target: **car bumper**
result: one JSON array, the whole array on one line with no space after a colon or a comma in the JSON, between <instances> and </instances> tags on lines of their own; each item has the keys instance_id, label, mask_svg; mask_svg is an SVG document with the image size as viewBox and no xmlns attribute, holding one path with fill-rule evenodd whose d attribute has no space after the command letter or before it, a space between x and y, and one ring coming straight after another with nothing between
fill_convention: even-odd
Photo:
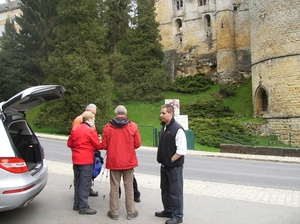
<instances>
[{"instance_id":1,"label":"car bumper","mask_svg":"<svg viewBox=\"0 0 300 224\"><path fill-rule=\"evenodd\" d=\"M44 165L42 169L36 175L32 176L31 176L28 172L26 180L27 179L31 181L12 181L12 183L17 183L15 182L21 183L23 184L19 184L16 186L8 186L2 187L0 184L0 212L10 210L21 207L24 207L28 205L43 189L46 186L48 178L48 168L46 164L44 162ZM34 183L35 185L29 189L20 192L4 194L5 191L10 190L19 189L23 189L33 185ZM20 179L24 178L22 177L20 176ZM2 179L0 182L1 183Z\"/></svg>"}]
</instances>

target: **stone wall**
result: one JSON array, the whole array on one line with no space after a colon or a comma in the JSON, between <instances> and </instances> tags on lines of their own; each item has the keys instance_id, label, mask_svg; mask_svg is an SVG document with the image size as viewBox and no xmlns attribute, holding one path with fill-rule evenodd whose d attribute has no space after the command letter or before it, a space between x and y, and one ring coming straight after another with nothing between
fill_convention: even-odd
<instances>
[{"instance_id":1,"label":"stone wall","mask_svg":"<svg viewBox=\"0 0 300 224\"><path fill-rule=\"evenodd\" d=\"M250 20L252 69L251 68L252 82L252 90L254 109L254 116L261 116L268 120L270 131L277 136L282 141L287 143L291 139L293 145L300 145L300 101L299 103L300 94L300 15L299 11L300 7L300 0L276 0L272 1L260 0L255 1L249 1Z\"/></svg>"},{"instance_id":2,"label":"stone wall","mask_svg":"<svg viewBox=\"0 0 300 224\"><path fill-rule=\"evenodd\" d=\"M166 53L166 58L167 66L171 77L173 78L201 73L205 73L211 76L214 81L218 83L233 83L237 82L236 77L237 72L240 72L245 78L249 78L250 68L250 23L248 7L248 0L228 0L206 1L208 4L200 6L198 0L193 0L183 1L182 7L177 5L177 1L158 0L156 3L157 20L160 24L159 28L162 38L161 42ZM177 56L168 53L176 51Z\"/></svg>"},{"instance_id":3,"label":"stone wall","mask_svg":"<svg viewBox=\"0 0 300 224\"><path fill-rule=\"evenodd\" d=\"M248 154L263 155L282 156L296 157L300 157L300 149L298 148L293 148L273 147L268 147L256 146L258 147L252 146L237 145L231 144L221 144L220 147L220 152L223 153L229 153Z\"/></svg>"}]
</instances>

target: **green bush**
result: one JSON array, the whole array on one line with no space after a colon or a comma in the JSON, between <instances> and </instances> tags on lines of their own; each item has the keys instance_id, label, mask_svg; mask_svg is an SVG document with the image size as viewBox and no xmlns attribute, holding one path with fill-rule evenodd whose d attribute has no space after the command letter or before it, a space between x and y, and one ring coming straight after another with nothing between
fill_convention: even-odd
<instances>
[{"instance_id":1,"label":"green bush","mask_svg":"<svg viewBox=\"0 0 300 224\"><path fill-rule=\"evenodd\" d=\"M191 118L214 118L229 117L233 117L236 115L235 114L229 107L224 104L223 100L218 99L216 100L207 100L201 101L199 100L192 104L185 105L181 107L181 113L184 114L188 114L190 119Z\"/></svg>"},{"instance_id":2,"label":"green bush","mask_svg":"<svg viewBox=\"0 0 300 224\"><path fill-rule=\"evenodd\" d=\"M183 93L198 93L210 89L213 84L211 78L205 76L205 74L198 73L197 75L177 78L175 80L172 84L170 88L171 91Z\"/></svg>"},{"instance_id":3,"label":"green bush","mask_svg":"<svg viewBox=\"0 0 300 224\"><path fill-rule=\"evenodd\" d=\"M250 133L247 130L243 125L241 121L233 118L194 118L190 119L189 128L194 131L194 138L196 143L207 146L219 148L221 143L223 142L223 133L226 133L226 136L232 140L238 143L253 144L254 136Z\"/></svg>"},{"instance_id":4,"label":"green bush","mask_svg":"<svg viewBox=\"0 0 300 224\"><path fill-rule=\"evenodd\" d=\"M236 86L232 84L229 84L225 85L220 85L219 92L219 94L223 97L221 98L226 98L231 96L235 96L236 94L235 89L236 91Z\"/></svg>"}]
</instances>

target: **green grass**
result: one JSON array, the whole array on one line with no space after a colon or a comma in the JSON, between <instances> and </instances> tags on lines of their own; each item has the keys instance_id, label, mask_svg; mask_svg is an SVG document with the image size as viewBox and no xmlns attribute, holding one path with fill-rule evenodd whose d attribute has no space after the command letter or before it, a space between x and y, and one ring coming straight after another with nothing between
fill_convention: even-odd
<instances>
[{"instance_id":1,"label":"green grass","mask_svg":"<svg viewBox=\"0 0 300 224\"><path fill-rule=\"evenodd\" d=\"M160 107L164 104L164 100L155 103L139 102L132 102L124 103L128 111L128 118L139 125L139 129L142 137L142 144L146 146L153 146L155 142L154 136L155 130L159 132L161 128L159 119ZM236 88L236 96L232 96L224 99L224 103L232 109L242 121L255 121L253 114L251 80L249 79L241 86ZM219 85L213 85L212 88L204 92L196 94L183 94L169 91L165 93L165 99L180 99L180 107L183 108L187 104L193 103L199 100L211 100L220 98L218 91L219 89ZM52 127L40 129L34 126L33 121L36 116L38 116L39 107L30 110L27 114L27 120L35 132L46 133L55 133L55 122ZM198 150L219 152L219 148L214 148L205 146L195 143L194 149ZM111 117L114 117L114 112L112 110ZM98 121L103 124L108 121ZM263 142L268 142L265 138Z\"/></svg>"}]
</instances>

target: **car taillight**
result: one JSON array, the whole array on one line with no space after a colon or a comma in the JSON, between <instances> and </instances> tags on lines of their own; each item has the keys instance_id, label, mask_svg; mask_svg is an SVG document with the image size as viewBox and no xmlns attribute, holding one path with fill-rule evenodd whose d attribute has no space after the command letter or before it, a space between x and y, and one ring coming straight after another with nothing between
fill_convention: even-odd
<instances>
[{"instance_id":1,"label":"car taillight","mask_svg":"<svg viewBox=\"0 0 300 224\"><path fill-rule=\"evenodd\" d=\"M15 158L0 158L0 168L5 170L9 172L16 173L24 173L28 171L27 165L26 165L25 161L21 158L17 158L13 157Z\"/></svg>"}]
</instances>

